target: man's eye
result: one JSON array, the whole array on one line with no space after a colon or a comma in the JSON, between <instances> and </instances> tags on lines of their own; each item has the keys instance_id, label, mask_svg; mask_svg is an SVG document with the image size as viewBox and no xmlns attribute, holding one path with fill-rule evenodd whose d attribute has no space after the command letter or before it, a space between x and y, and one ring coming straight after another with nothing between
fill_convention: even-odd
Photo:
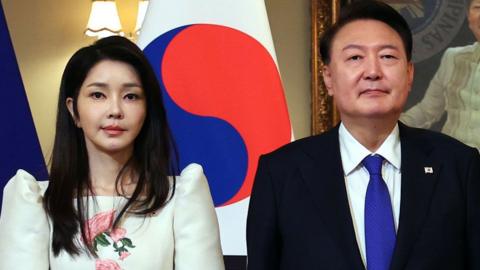
<instances>
[{"instance_id":1,"label":"man's eye","mask_svg":"<svg viewBox=\"0 0 480 270\"><path fill-rule=\"evenodd\" d=\"M352 56L347 59L352 60L356 61L361 59L361 56L357 55L353 55L355 56Z\"/></svg>"},{"instance_id":2,"label":"man's eye","mask_svg":"<svg viewBox=\"0 0 480 270\"><path fill-rule=\"evenodd\" d=\"M383 55L382 58L387 59L397 59L397 57L393 55Z\"/></svg>"}]
</instances>

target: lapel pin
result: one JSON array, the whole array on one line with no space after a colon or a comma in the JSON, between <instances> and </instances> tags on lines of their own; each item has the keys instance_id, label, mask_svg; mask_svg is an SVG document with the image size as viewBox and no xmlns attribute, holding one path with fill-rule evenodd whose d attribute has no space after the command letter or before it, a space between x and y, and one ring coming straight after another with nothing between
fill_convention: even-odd
<instances>
[{"instance_id":1,"label":"lapel pin","mask_svg":"<svg viewBox=\"0 0 480 270\"><path fill-rule=\"evenodd\" d=\"M424 167L425 174L433 174L433 168L431 167Z\"/></svg>"}]
</instances>

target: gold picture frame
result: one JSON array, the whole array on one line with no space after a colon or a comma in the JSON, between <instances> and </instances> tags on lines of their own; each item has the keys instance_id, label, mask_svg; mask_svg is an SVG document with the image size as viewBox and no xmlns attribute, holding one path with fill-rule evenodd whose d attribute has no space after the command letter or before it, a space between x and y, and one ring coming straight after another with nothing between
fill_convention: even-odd
<instances>
[{"instance_id":1,"label":"gold picture frame","mask_svg":"<svg viewBox=\"0 0 480 270\"><path fill-rule=\"evenodd\" d=\"M325 30L329 27L336 21L340 7L340 0L311 0L311 40L311 72L312 76L311 83L311 125L312 135L320 134L326 131L338 123L340 119L332 98L328 93L323 83L322 74L323 64L321 60L319 49L319 39Z\"/></svg>"}]
</instances>

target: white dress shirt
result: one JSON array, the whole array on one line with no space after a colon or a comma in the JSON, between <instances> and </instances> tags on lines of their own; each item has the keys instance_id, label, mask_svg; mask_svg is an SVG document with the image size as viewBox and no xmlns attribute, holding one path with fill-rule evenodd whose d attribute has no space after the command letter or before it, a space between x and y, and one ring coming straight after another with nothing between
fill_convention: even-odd
<instances>
[{"instance_id":1,"label":"white dress shirt","mask_svg":"<svg viewBox=\"0 0 480 270\"><path fill-rule=\"evenodd\" d=\"M359 248L364 264L366 265L365 230L364 225L364 211L366 192L370 177L368 172L361 162L366 156L374 154L380 155L385 159L382 166L382 176L385 181L388 188L392 204L395 228L397 231L398 225L400 208L401 186L401 150L398 123L383 143L375 153L372 153L355 139L341 122L339 130L339 137L341 158L344 172L346 189L356 237Z\"/></svg>"}]
</instances>

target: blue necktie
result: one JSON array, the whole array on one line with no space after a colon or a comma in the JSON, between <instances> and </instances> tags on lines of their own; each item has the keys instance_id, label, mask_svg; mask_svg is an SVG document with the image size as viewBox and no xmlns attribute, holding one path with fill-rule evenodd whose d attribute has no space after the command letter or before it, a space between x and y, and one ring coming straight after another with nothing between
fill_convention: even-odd
<instances>
[{"instance_id":1,"label":"blue necktie","mask_svg":"<svg viewBox=\"0 0 480 270\"><path fill-rule=\"evenodd\" d=\"M376 155L368 155L362 162L365 167L368 171L370 175L370 179L367 189L365 201L365 214L364 218L366 250L367 270L385 270L389 269L391 260L395 246L396 236L393 213L389 192L381 174L383 157Z\"/></svg>"}]
</instances>

